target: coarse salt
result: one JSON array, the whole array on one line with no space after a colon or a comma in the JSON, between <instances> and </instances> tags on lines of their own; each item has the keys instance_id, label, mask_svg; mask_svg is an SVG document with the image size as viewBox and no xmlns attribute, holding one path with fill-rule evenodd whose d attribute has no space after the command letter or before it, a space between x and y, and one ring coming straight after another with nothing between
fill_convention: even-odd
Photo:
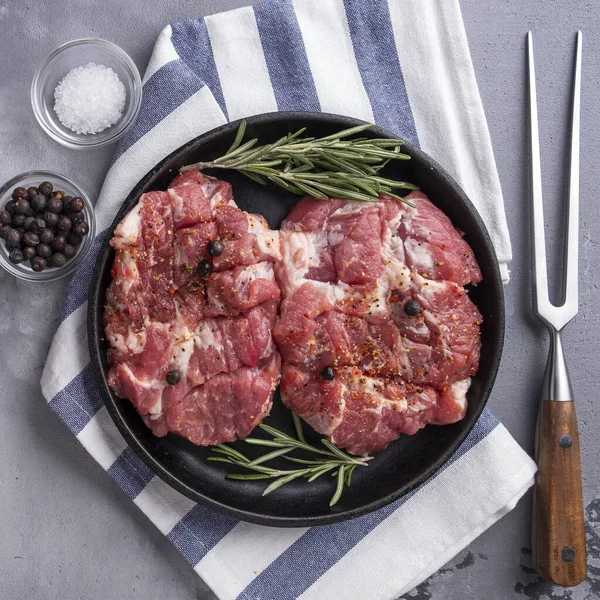
<instances>
[{"instance_id":1,"label":"coarse salt","mask_svg":"<svg viewBox=\"0 0 600 600\"><path fill-rule=\"evenodd\" d=\"M125 105L126 95L125 87L115 72L111 68L91 62L86 65L72 69L60 82L55 89L54 95L55 101L54 109L62 125L79 134L93 134L98 133L117 123L121 116Z\"/></svg>"}]
</instances>

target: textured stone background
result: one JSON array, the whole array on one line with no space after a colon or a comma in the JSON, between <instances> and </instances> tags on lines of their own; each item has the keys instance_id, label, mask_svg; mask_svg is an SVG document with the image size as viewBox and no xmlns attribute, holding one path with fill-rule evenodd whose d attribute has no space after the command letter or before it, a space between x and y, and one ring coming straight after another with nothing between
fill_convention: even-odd
<instances>
[{"instance_id":1,"label":"textured stone background","mask_svg":"<svg viewBox=\"0 0 600 600\"><path fill-rule=\"evenodd\" d=\"M584 30L581 190L580 314L567 328L564 339L575 390L581 430L590 558L590 579L573 590L553 588L532 573L529 546L529 495L508 515L430 579L405 597L422 600L503 599L510 598L587 600L600 598L600 469L597 459L600 432L596 377L598 371L600 338L598 290L600 269L597 191L600 181L597 129L600 99L600 7L596 0L461 0L466 27L504 191L513 242L512 280L507 291L507 345L490 407L523 446L531 453L538 388L547 350L547 335L530 314L525 111L525 32L531 28L535 31L543 163L550 257L556 259L565 190L565 156L569 85L576 28ZM62 423L47 408L39 390L39 378L56 323L65 282L46 284L43 290L15 280L1 272L0 281L0 592L1 600L34 599L215 599L187 564L84 451ZM156 37L166 22L209 14L252 3L248 0L171 0L167 2L97 0L0 0L0 181L31 168L48 168L74 176L93 197L98 193L110 159L111 149L84 152L66 149L49 140L34 121L29 102L29 85L36 66L58 43L91 34L113 40L130 53L143 72ZM549 272L556 290L559 276L554 266Z\"/></svg>"}]
</instances>

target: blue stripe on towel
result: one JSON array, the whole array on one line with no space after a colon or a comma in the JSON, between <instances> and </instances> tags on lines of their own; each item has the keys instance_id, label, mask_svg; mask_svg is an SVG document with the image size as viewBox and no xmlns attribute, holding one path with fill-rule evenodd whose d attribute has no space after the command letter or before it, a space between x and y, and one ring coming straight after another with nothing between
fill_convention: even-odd
<instances>
[{"instance_id":1,"label":"blue stripe on towel","mask_svg":"<svg viewBox=\"0 0 600 600\"><path fill-rule=\"evenodd\" d=\"M304 43L293 6L290 0L284 2L276 3L271 2L257 5L253 7L264 55L279 111L312 111L319 112L321 109L305 49Z\"/></svg>"},{"instance_id":2,"label":"blue stripe on towel","mask_svg":"<svg viewBox=\"0 0 600 600\"><path fill-rule=\"evenodd\" d=\"M88 254L84 259L77 269L67 288L67 292L61 309L60 318L60 322L63 321L86 301L90 285L100 250L108 231L107 229L96 236Z\"/></svg>"},{"instance_id":3,"label":"blue stripe on towel","mask_svg":"<svg viewBox=\"0 0 600 600\"><path fill-rule=\"evenodd\" d=\"M176 524L167 537L190 564L194 566L239 522L235 519L221 514L201 505L196 505L183 519Z\"/></svg>"},{"instance_id":4,"label":"blue stripe on towel","mask_svg":"<svg viewBox=\"0 0 600 600\"><path fill-rule=\"evenodd\" d=\"M107 472L125 492L132 500L142 492L154 476L154 475L141 459L136 455L132 449L127 447L109 468Z\"/></svg>"},{"instance_id":5,"label":"blue stripe on towel","mask_svg":"<svg viewBox=\"0 0 600 600\"><path fill-rule=\"evenodd\" d=\"M277 598L277 600L294 600L307 589L359 542L427 483L393 503L376 511L355 519L331 525L325 528L313 527L281 554L238 596L238 600L253 600L257 598ZM484 438L498 425L498 421L486 410L463 443L452 457L434 477L462 456Z\"/></svg>"},{"instance_id":6,"label":"blue stripe on towel","mask_svg":"<svg viewBox=\"0 0 600 600\"><path fill-rule=\"evenodd\" d=\"M206 22L202 19L176 23L172 25L171 41L177 53L203 84L207 85L216 101L227 118L227 111L218 73L207 28Z\"/></svg>"},{"instance_id":7,"label":"blue stripe on towel","mask_svg":"<svg viewBox=\"0 0 600 600\"><path fill-rule=\"evenodd\" d=\"M86 368L49 402L50 407L67 425L72 432L76 435L87 425L102 405L102 401L90 362Z\"/></svg>"},{"instance_id":8,"label":"blue stripe on towel","mask_svg":"<svg viewBox=\"0 0 600 600\"><path fill-rule=\"evenodd\" d=\"M113 163L126 151L172 112L203 87L204 83L183 60L175 60L164 65L153 74L143 86L142 104L137 120L127 132L120 142L112 162Z\"/></svg>"},{"instance_id":9,"label":"blue stripe on towel","mask_svg":"<svg viewBox=\"0 0 600 600\"><path fill-rule=\"evenodd\" d=\"M418 145L418 139L394 39L390 16L387 2L359 2L344 0L345 9L350 33L361 77L371 104L376 124L390 132L401 136L413 144ZM372 42L373 38L378 40L376 46Z\"/></svg>"}]
</instances>

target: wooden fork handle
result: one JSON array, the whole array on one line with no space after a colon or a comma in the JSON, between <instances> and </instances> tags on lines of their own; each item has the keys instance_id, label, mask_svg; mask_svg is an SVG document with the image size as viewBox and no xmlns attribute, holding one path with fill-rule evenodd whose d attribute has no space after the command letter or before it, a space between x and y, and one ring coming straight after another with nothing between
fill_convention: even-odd
<instances>
[{"instance_id":1,"label":"wooden fork handle","mask_svg":"<svg viewBox=\"0 0 600 600\"><path fill-rule=\"evenodd\" d=\"M538 469L534 490L533 512L532 547L534 565L543 576L559 585L567 587L575 586L585 579L587 567L585 525L582 489L579 437L574 401L564 401L542 400L536 433L536 458Z\"/></svg>"}]
</instances>

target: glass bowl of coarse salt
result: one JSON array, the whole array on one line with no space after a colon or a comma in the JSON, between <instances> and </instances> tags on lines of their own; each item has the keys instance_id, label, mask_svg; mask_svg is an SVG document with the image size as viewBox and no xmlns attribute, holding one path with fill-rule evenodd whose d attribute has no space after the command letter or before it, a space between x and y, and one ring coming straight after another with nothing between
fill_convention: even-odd
<instances>
[{"instance_id":1,"label":"glass bowl of coarse salt","mask_svg":"<svg viewBox=\"0 0 600 600\"><path fill-rule=\"evenodd\" d=\"M97 38L86 38L72 41L64 44L53 51L36 72L31 86L31 102L36 119L49 136L67 147L80 148L97 147L114 142L123 135L136 118L141 104L142 84L139 72L131 58L116 44Z\"/></svg>"}]
</instances>

